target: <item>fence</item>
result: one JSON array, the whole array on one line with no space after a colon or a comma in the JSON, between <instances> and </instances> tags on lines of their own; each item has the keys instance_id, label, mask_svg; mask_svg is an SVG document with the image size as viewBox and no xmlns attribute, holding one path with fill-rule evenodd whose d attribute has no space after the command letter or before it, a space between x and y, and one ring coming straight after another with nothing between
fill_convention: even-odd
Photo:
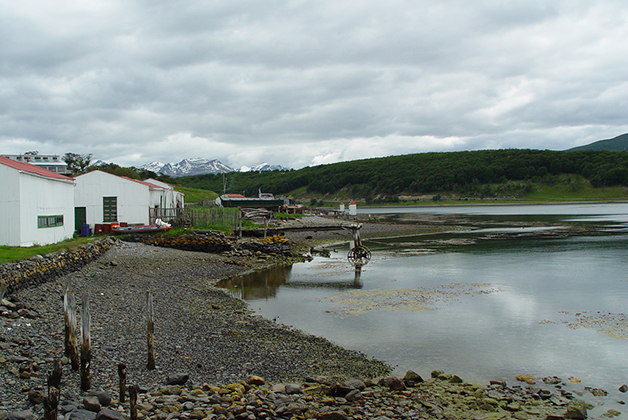
<instances>
[{"instance_id":1,"label":"fence","mask_svg":"<svg viewBox=\"0 0 628 420\"><path fill-rule=\"evenodd\" d=\"M234 230L238 228L239 224L239 208L207 207L185 207L184 217L186 220L186 224L197 227L212 226L227 226Z\"/></svg>"},{"instance_id":2,"label":"fence","mask_svg":"<svg viewBox=\"0 0 628 420\"><path fill-rule=\"evenodd\" d=\"M172 222L178 219L183 217L184 213L184 208L149 208L149 223L154 225L156 219L160 219L166 222Z\"/></svg>"}]
</instances>

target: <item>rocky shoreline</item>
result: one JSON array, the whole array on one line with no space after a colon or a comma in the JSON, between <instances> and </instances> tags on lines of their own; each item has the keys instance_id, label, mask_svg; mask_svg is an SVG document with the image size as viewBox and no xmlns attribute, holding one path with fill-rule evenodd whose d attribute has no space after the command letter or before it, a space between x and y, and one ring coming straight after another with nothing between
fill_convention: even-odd
<instances>
[{"instance_id":1,"label":"rocky shoreline","mask_svg":"<svg viewBox=\"0 0 628 420\"><path fill-rule=\"evenodd\" d=\"M74 272L17 291L9 296L4 309L27 310L17 317L0 317L0 419L40 418L43 408L41 399L46 391L46 378L56 358L62 361L62 415L69 419L123 418L129 415L129 404L119 402L117 364L126 364L128 384L137 384L140 389L138 418L161 419L220 419L290 418L303 419L432 418L537 419L586 418L586 407L558 381L545 387L523 382L510 386L502 378L485 387L469 384L455 376L436 371L426 381L410 372L406 378L388 378L392 367L356 352L339 347L328 341L253 315L244 303L214 286L218 281L263 267L292 262L284 256L275 256L253 251L214 254L157 247L140 243L118 242L99 259ZM68 287L79 296L87 292L90 298L92 347L91 380L96 399L80 392L78 372L72 371L63 353L63 294ZM151 291L155 299L156 370L146 370L146 292ZM303 245L302 239L326 241L334 240L337 236L318 232L313 234L292 234L288 238ZM367 224L363 231L370 236L391 232L389 225ZM397 234L419 233L416 226L398 228Z\"/></svg>"}]
</instances>

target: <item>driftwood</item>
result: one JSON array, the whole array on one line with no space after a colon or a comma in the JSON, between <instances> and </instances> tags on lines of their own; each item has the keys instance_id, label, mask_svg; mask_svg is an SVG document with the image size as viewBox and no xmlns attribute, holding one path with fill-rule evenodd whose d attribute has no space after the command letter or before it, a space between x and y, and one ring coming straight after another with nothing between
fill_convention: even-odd
<instances>
[{"instance_id":1,"label":"driftwood","mask_svg":"<svg viewBox=\"0 0 628 420\"><path fill-rule=\"evenodd\" d=\"M79 370L79 357L77 341L77 330L76 309L76 305L73 290L66 290L64 297L65 330L65 355L70 359L72 370L77 371Z\"/></svg>"},{"instance_id":2,"label":"driftwood","mask_svg":"<svg viewBox=\"0 0 628 420\"><path fill-rule=\"evenodd\" d=\"M88 391L91 386L90 372L91 358L91 346L90 327L91 317L89 309L89 298L87 293L82 296L81 327L81 336L82 336L80 360L80 378L82 391Z\"/></svg>"},{"instance_id":3,"label":"driftwood","mask_svg":"<svg viewBox=\"0 0 628 420\"><path fill-rule=\"evenodd\" d=\"M119 364L118 364L119 386L119 402L124 403L126 399L126 365L122 363L121 363Z\"/></svg>"},{"instance_id":4,"label":"driftwood","mask_svg":"<svg viewBox=\"0 0 628 420\"><path fill-rule=\"evenodd\" d=\"M154 314L153 297L152 292L148 291L147 294L147 318L146 316L147 324L147 350L148 354L147 363L147 369L152 370L156 368L155 364L154 341Z\"/></svg>"},{"instance_id":5,"label":"driftwood","mask_svg":"<svg viewBox=\"0 0 628 420\"><path fill-rule=\"evenodd\" d=\"M138 389L138 385L133 385L128 388L129 393L130 415L130 419L133 420L137 420L138 416L137 415L137 403Z\"/></svg>"},{"instance_id":6,"label":"driftwood","mask_svg":"<svg viewBox=\"0 0 628 420\"><path fill-rule=\"evenodd\" d=\"M47 380L48 390L48 394L44 401L44 420L57 420L58 414L58 406L60 395L60 387L62 375L62 370L60 362L57 358L54 362L53 369L49 375Z\"/></svg>"}]
</instances>

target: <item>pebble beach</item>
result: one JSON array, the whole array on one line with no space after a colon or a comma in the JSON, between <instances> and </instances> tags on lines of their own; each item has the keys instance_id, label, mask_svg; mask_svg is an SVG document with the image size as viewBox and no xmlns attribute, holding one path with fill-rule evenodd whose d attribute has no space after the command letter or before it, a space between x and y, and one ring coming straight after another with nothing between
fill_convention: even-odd
<instances>
[{"instance_id":1,"label":"pebble beach","mask_svg":"<svg viewBox=\"0 0 628 420\"><path fill-rule=\"evenodd\" d=\"M340 347L323 338L311 335L253 314L244 302L215 287L219 281L254 270L292 262L284 257L245 253L205 253L158 247L134 242L116 241L115 245L100 258L79 270L12 293L3 303L5 312L19 307L27 311L16 317L0 316L0 419L41 418L43 409L41 398L46 392L46 378L55 360L61 361L63 370L59 419L129 418L129 403L120 401L118 364L126 365L128 385L137 385L140 391L138 418L170 419L175 418L221 419L292 418L299 419L430 418L535 419L586 418L586 408L576 395L562 390L560 379L542 388L542 380L510 381L498 379L482 386L466 383L455 375L436 371L428 379L409 372L404 379L389 377L392 367L357 352ZM91 390L98 401L81 391L78 372L72 371L64 352L63 295L66 289L73 290L78 300L87 293L91 318ZM147 369L146 307L147 291L153 295L155 319L155 370ZM313 234L298 233L287 235L295 247L305 248L304 237L315 243L350 240L348 234L318 232ZM417 226L391 228L382 224L365 224L364 235L417 233Z\"/></svg>"}]
</instances>

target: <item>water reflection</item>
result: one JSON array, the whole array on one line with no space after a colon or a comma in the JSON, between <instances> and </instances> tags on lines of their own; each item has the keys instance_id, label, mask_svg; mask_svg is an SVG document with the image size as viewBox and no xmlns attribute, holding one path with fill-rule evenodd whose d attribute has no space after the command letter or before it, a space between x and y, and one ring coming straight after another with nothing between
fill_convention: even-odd
<instances>
[{"instance_id":1,"label":"water reflection","mask_svg":"<svg viewBox=\"0 0 628 420\"><path fill-rule=\"evenodd\" d=\"M219 282L217 286L228 290L232 296L245 300L253 301L258 300L266 300L270 298L276 298L280 288L301 289L315 288L337 290L356 289L360 289L364 286L361 281L361 270L355 269L352 280L350 276L332 281L315 281L307 280L291 279L292 270L292 266L286 266L282 267L276 267L261 271L239 276Z\"/></svg>"}]
</instances>

